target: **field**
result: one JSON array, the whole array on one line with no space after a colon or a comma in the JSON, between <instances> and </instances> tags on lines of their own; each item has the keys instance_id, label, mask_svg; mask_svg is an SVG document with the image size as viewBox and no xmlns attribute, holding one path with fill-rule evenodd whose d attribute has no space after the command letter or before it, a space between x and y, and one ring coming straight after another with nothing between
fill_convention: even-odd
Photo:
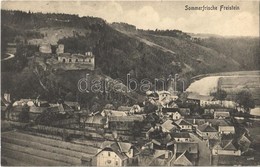
<instances>
[{"instance_id":1,"label":"field","mask_svg":"<svg viewBox=\"0 0 260 167\"><path fill-rule=\"evenodd\" d=\"M258 71L238 71L236 72L218 73L202 75L196 76L191 79L195 81L188 87L187 91L193 91L201 94L209 95L211 91L213 91L217 89L215 88L219 88L223 89L231 96L235 94L239 91L241 90L245 90L250 91L255 101L256 105L260 105L260 93L259 95L260 87L260 72Z\"/></svg>"},{"instance_id":2,"label":"field","mask_svg":"<svg viewBox=\"0 0 260 167\"><path fill-rule=\"evenodd\" d=\"M97 151L96 147L89 146L72 143L36 136L15 131L10 131L8 132L2 132L2 139L1 143L2 147L2 156L1 158L7 162L7 165L16 166L22 165L25 166L64 166L71 165L75 166L77 165L81 165L81 157L93 157Z\"/></svg>"}]
</instances>

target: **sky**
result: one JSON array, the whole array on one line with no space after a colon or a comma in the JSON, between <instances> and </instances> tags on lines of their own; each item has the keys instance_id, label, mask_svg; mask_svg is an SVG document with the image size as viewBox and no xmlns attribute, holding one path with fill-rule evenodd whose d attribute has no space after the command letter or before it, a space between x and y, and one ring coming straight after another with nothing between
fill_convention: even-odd
<instances>
[{"instance_id":1,"label":"sky","mask_svg":"<svg viewBox=\"0 0 260 167\"><path fill-rule=\"evenodd\" d=\"M259 36L259 1L213 1L215 0L207 1L162 1L92 1L41 1L2 1L1 7L2 9L19 10L35 12L42 12L44 13L49 12L60 13L77 14L80 16L91 16L103 18L109 23L116 22L124 22L135 25L137 28L144 29L177 29L185 32L194 33L199 33L214 34L226 36ZM218 7L218 11L191 11L185 10L185 5L192 6L201 6L206 5L210 6L214 5ZM240 10L236 11L226 10L228 11L219 11L220 5L230 6L235 5L239 6Z\"/></svg>"}]
</instances>

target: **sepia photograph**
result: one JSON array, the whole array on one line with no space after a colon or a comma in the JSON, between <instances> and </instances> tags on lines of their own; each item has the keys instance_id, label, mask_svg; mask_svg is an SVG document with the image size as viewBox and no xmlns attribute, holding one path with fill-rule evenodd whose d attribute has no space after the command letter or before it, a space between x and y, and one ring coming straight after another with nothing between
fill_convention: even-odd
<instances>
[{"instance_id":1,"label":"sepia photograph","mask_svg":"<svg viewBox=\"0 0 260 167\"><path fill-rule=\"evenodd\" d=\"M256 0L192 0L188 1L164 0L147 1L143 0L108 0L102 1L88 0L1 0L1 77L0 81L1 105L1 166L86 166L109 167L132 166L260 166L260 62L259 15L260 1Z\"/></svg>"}]
</instances>

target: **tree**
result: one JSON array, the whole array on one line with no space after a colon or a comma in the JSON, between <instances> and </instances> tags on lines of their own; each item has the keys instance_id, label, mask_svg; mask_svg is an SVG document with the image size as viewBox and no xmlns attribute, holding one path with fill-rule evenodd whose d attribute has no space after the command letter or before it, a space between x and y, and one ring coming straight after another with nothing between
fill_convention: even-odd
<instances>
[{"instance_id":1,"label":"tree","mask_svg":"<svg viewBox=\"0 0 260 167\"><path fill-rule=\"evenodd\" d=\"M238 92L236 96L235 100L239 105L239 107L243 107L248 113L250 109L250 108L254 108L255 106L255 104L251 93L247 91L243 90L239 92Z\"/></svg>"},{"instance_id":2,"label":"tree","mask_svg":"<svg viewBox=\"0 0 260 167\"><path fill-rule=\"evenodd\" d=\"M215 92L213 92L212 91L211 96L214 96L216 99L221 101L222 104L223 99L224 101L227 96L227 92L225 90L219 89Z\"/></svg>"}]
</instances>

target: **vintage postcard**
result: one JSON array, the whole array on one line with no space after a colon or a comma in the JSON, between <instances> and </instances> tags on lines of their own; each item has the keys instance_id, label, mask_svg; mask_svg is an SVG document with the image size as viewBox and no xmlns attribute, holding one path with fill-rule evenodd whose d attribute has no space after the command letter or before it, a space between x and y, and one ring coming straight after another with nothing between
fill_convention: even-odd
<instances>
[{"instance_id":1,"label":"vintage postcard","mask_svg":"<svg viewBox=\"0 0 260 167\"><path fill-rule=\"evenodd\" d=\"M38 0L6 0L1 2L1 151L1 166L102 166L106 167L121 166L260 166L260 56L259 33L259 1L216 1L212 0L188 1L124 1Z\"/></svg>"}]
</instances>

